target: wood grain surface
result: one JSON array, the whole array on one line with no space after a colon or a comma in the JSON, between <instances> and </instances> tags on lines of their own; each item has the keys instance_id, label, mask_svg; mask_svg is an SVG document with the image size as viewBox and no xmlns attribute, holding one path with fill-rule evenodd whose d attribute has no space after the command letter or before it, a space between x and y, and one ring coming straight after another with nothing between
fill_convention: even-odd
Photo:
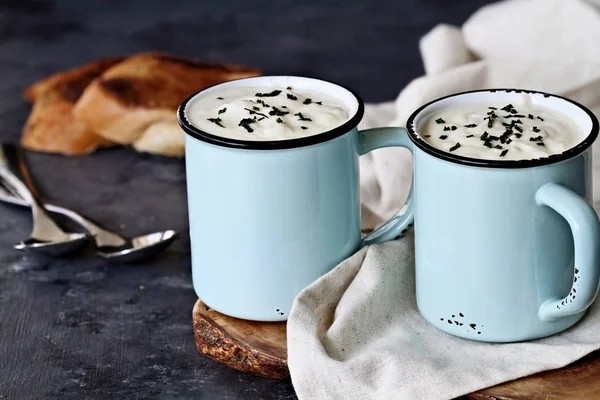
<instances>
[{"instance_id":1,"label":"wood grain surface","mask_svg":"<svg viewBox=\"0 0 600 400\"><path fill-rule=\"evenodd\" d=\"M600 399L600 351L597 351L562 369L544 372L482 390L464 397L470 400L551 400L595 400Z\"/></svg>"},{"instance_id":2,"label":"wood grain surface","mask_svg":"<svg viewBox=\"0 0 600 400\"><path fill-rule=\"evenodd\" d=\"M286 323L267 323L248 321L229 317L212 310L198 299L193 309L193 323L197 349L203 355L237 370L268 378L279 379L287 379L289 375L287 364ZM565 400L569 399L586 400L600 400L600 350L562 369L544 372L478 391L462 397L463 400Z\"/></svg>"},{"instance_id":3,"label":"wood grain surface","mask_svg":"<svg viewBox=\"0 0 600 400\"><path fill-rule=\"evenodd\" d=\"M226 316L211 309L198 299L193 310L193 325L197 349L203 355L237 370L264 377L276 379L285 379L289 377L289 372L287 365L286 322L257 322L238 319Z\"/></svg>"}]
</instances>

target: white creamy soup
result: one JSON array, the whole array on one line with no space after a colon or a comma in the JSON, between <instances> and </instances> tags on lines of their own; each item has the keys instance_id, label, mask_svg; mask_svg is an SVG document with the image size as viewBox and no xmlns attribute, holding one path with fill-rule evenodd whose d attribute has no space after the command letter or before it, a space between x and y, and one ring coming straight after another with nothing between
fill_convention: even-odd
<instances>
[{"instance_id":1,"label":"white creamy soup","mask_svg":"<svg viewBox=\"0 0 600 400\"><path fill-rule=\"evenodd\" d=\"M188 105L186 116L190 123L205 132L222 137L250 141L274 141L307 137L328 131L341 125L349 119L348 109L337 99L321 92L309 90L297 90L291 87L249 87L228 89L198 97Z\"/></svg>"},{"instance_id":2,"label":"white creamy soup","mask_svg":"<svg viewBox=\"0 0 600 400\"><path fill-rule=\"evenodd\" d=\"M459 155L478 159L501 160L527 160L541 158L554 154L559 154L578 145L585 138L574 122L567 116L548 108L532 104L525 95L521 101L510 103L479 103L463 104L441 110L432 114L420 132L423 139L436 148Z\"/></svg>"}]
</instances>

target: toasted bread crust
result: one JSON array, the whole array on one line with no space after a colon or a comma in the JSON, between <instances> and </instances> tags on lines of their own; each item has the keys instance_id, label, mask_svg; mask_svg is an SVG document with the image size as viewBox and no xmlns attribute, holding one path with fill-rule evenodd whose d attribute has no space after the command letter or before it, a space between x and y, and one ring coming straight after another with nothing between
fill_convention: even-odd
<instances>
[{"instance_id":1,"label":"toasted bread crust","mask_svg":"<svg viewBox=\"0 0 600 400\"><path fill-rule=\"evenodd\" d=\"M184 99L196 91L227 80L260 75L259 70L226 64L207 63L173 56L168 54L152 52L135 55L106 70L102 76L92 82L76 104L74 111L75 116L97 133L108 139L121 144L133 144L145 131L149 126L161 121L172 121L175 115L175 111Z\"/></svg>"},{"instance_id":2,"label":"toasted bread crust","mask_svg":"<svg viewBox=\"0 0 600 400\"><path fill-rule=\"evenodd\" d=\"M25 92L25 97L29 100L35 102L22 132L21 143L24 147L35 151L57 153L68 155L82 155L90 153L99 147L110 146L112 142L96 134L83 123L74 117L72 111L75 104L91 81L101 75L106 69L120 61L120 59L104 59L61 73L55 74L28 87Z\"/></svg>"},{"instance_id":3,"label":"toasted bread crust","mask_svg":"<svg viewBox=\"0 0 600 400\"><path fill-rule=\"evenodd\" d=\"M24 96L29 102L35 102L38 96L43 92L50 90L59 90L65 99L68 99L75 103L92 80L99 76L110 67L123 60L123 58L106 58L63 72L57 73L36 82L25 89Z\"/></svg>"}]
</instances>

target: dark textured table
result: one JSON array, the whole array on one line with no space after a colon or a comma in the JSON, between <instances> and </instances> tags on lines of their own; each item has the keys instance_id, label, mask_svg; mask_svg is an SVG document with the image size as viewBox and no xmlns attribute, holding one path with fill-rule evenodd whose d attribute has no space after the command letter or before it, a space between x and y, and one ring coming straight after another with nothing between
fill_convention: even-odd
<instances>
[{"instance_id":1,"label":"dark textured table","mask_svg":"<svg viewBox=\"0 0 600 400\"><path fill-rule=\"evenodd\" d=\"M11 247L28 235L31 226L28 211L0 204L0 399L152 398L261 399L296 398L291 384L254 377L228 369L196 353L191 323L191 310L196 299L191 282L184 162L138 154L129 149L114 149L80 158L28 153L33 173L47 198L75 209L128 236L172 227L182 234L166 254L151 262L133 266L108 264L94 257L92 248L64 260L31 259ZM151 50L161 50L213 60L222 60L258 66L266 73L311 75L337 81L356 89L368 101L392 100L406 83L423 72L417 46L419 37L439 22L461 24L484 0L453 2L443 0L363 1L275 1L260 0L212 1L0 0L0 138L4 141L17 141L30 107L21 98L25 86L53 72L102 57Z\"/></svg>"}]
</instances>

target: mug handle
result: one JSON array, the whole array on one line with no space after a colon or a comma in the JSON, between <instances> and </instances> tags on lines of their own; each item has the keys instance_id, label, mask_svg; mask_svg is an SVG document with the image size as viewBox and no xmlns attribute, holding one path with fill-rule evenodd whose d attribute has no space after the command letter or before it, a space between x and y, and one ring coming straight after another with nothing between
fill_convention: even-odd
<instances>
[{"instance_id":1,"label":"mug handle","mask_svg":"<svg viewBox=\"0 0 600 400\"><path fill-rule=\"evenodd\" d=\"M413 223L413 197L414 173L407 201L403 207L389 220L384 224L363 238L361 242L361 247L400 238L409 228ZM385 147L402 147L408 149L412 155L413 151L412 143L408 136L406 129L401 127L383 127L364 130L359 132L359 155L363 155L373 150Z\"/></svg>"},{"instance_id":2,"label":"mug handle","mask_svg":"<svg viewBox=\"0 0 600 400\"><path fill-rule=\"evenodd\" d=\"M547 183L537 191L535 197L537 204L548 206L560 214L570 225L574 241L574 274L572 287L570 293L562 299L550 299L544 302L540 307L538 314L541 320L552 321L585 311L591 305L598 293L600 273L600 224L598 216L595 211L585 199L564 186L554 183Z\"/></svg>"}]
</instances>

